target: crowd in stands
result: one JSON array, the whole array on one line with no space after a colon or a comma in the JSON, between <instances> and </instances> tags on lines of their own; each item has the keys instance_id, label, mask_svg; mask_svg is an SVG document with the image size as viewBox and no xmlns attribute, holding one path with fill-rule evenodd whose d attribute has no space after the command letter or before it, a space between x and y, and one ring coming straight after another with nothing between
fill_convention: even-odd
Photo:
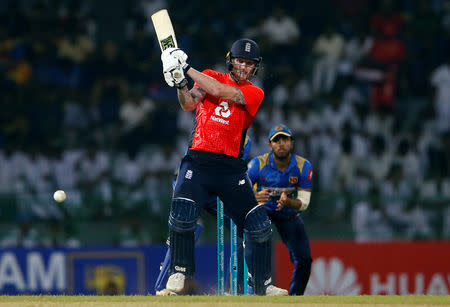
<instances>
[{"instance_id":1,"label":"crowd in stands","mask_svg":"<svg viewBox=\"0 0 450 307\"><path fill-rule=\"evenodd\" d=\"M225 71L225 53L235 38L248 37L258 42L263 53L263 67L253 81L265 90L265 98L249 133L252 140L251 158L267 151L268 128L277 123L285 123L295 134L295 152L310 160L315 171L312 203L306 217L307 223L351 223L354 239L362 241L370 240L450 238L450 0L412 1L324 0L262 4L257 1L245 1L236 6L221 1L193 2L186 6L175 0L151 0L115 1L123 6L110 30L97 13L108 9L108 4L96 1L58 0L11 0L0 3L0 83L1 99L0 128L0 246L75 245L85 244L77 236L82 230L77 221L117 221L110 233L114 243L127 246L164 242L173 172L185 151L192 128L193 114L181 111L176 100L176 91L165 84L161 74L160 52L149 16L159 8L168 8L177 33L178 45L185 50L193 67L200 69L212 68ZM69 197L63 206L50 199L56 189L64 189Z\"/></svg>"}]
</instances>

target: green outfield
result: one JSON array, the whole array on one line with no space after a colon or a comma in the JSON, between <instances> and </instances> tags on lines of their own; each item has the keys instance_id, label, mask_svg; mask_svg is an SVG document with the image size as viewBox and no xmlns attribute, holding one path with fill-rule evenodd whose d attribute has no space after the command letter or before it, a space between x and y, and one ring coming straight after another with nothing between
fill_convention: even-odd
<instances>
[{"instance_id":1,"label":"green outfield","mask_svg":"<svg viewBox=\"0 0 450 307\"><path fill-rule=\"evenodd\" d=\"M229 296L225 297L211 296L191 296L169 297L143 296L43 296L0 296L0 306L18 306L22 307L47 306L87 306L98 307L102 306L115 307L123 306L127 307L148 306L255 306L263 307L268 306L347 306L363 305L392 306L409 305L420 306L439 305L450 306L450 296L338 296L313 296L291 297L268 297L246 296Z\"/></svg>"}]
</instances>

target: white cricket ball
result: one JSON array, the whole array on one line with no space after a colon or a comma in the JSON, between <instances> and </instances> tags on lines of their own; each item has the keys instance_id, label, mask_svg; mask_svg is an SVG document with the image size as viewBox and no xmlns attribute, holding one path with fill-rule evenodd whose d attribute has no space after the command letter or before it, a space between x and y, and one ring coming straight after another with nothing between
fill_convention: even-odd
<instances>
[{"instance_id":1,"label":"white cricket ball","mask_svg":"<svg viewBox=\"0 0 450 307\"><path fill-rule=\"evenodd\" d=\"M53 197L55 201L60 203L64 201L65 201L66 197L66 193L62 190L57 190L56 192L55 190Z\"/></svg>"}]
</instances>

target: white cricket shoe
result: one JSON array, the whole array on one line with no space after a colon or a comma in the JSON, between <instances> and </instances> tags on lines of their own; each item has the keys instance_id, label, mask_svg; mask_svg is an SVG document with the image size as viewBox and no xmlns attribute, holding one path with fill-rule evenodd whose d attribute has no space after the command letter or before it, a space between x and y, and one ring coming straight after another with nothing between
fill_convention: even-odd
<instances>
[{"instance_id":1,"label":"white cricket shoe","mask_svg":"<svg viewBox=\"0 0 450 307\"><path fill-rule=\"evenodd\" d=\"M175 273L169 276L166 286L166 290L176 293L180 293L184 288L185 280L186 278L184 274L180 273Z\"/></svg>"},{"instance_id":2,"label":"white cricket shoe","mask_svg":"<svg viewBox=\"0 0 450 307\"><path fill-rule=\"evenodd\" d=\"M266 296L286 296L288 295L288 291L284 289L277 287L273 285L269 285L266 289Z\"/></svg>"},{"instance_id":3,"label":"white cricket shoe","mask_svg":"<svg viewBox=\"0 0 450 307\"><path fill-rule=\"evenodd\" d=\"M159 291L156 291L155 295L158 296L176 296L177 294L177 293L170 291L166 289L163 289Z\"/></svg>"}]
</instances>

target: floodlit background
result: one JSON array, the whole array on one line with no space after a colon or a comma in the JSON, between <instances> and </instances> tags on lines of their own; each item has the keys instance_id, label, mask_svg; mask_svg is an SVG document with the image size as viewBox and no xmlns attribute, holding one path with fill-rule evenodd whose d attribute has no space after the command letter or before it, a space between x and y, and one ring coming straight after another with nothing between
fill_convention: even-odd
<instances>
[{"instance_id":1,"label":"floodlit background","mask_svg":"<svg viewBox=\"0 0 450 307\"><path fill-rule=\"evenodd\" d=\"M262 50L263 68L253 81L264 88L266 96L249 132L253 142L251 157L267 152L267 132L274 123L286 123L295 133L296 153L310 160L314 169L314 188L310 207L303 215L311 239L355 239L359 241L378 239L448 239L450 235L450 2L442 0L403 1L333 0L260 2L195 1L105 0L12 0L0 2L0 247L68 246L79 247L94 245L133 246L164 243L167 235L167 218L174 170L183 154L191 131L193 114L181 112L176 99L176 91L165 84L161 73L160 53L149 16L159 8L169 8L179 45L189 56L189 63L198 70L209 68L224 70L225 55L234 40L245 36L257 40ZM200 240L212 242L215 237L214 219L203 217L207 228ZM69 199L63 204L56 204L51 197L56 189L64 189Z\"/></svg>"}]
</instances>

